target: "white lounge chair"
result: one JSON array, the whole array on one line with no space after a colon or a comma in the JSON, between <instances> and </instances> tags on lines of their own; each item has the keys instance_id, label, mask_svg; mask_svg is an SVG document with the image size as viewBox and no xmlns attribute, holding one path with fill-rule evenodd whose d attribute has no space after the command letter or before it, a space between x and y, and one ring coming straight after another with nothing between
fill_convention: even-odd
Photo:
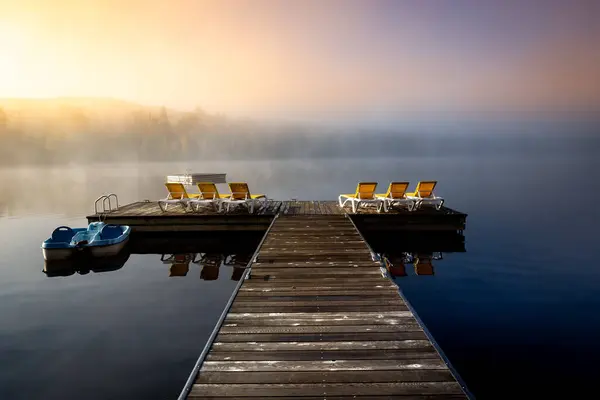
<instances>
[{"instance_id":1,"label":"white lounge chair","mask_svg":"<svg viewBox=\"0 0 600 400\"><path fill-rule=\"evenodd\" d=\"M406 191L409 185L409 182L391 182L386 193L384 194L377 194L374 196L378 199L382 200L382 205L384 212L388 212L389 208L390 208L395 204L406 204L410 212L414 209L415 201L406 197ZM378 207L378 211L380 211L382 207Z\"/></svg>"},{"instance_id":2,"label":"white lounge chair","mask_svg":"<svg viewBox=\"0 0 600 400\"><path fill-rule=\"evenodd\" d=\"M199 182L197 184L201 197L200 199L191 201L192 204L197 204L197 211L200 205L211 205L216 211L220 212L222 208L222 203L224 199L229 199L231 195L227 194L219 194L218 190L215 184L211 182Z\"/></svg>"},{"instance_id":3,"label":"white lounge chair","mask_svg":"<svg viewBox=\"0 0 600 400\"><path fill-rule=\"evenodd\" d=\"M169 192L167 197L158 201L159 208L164 212L168 210L167 209L169 204L174 205L182 205L186 212L190 207L190 200L199 198L200 194L188 194L183 184L179 183L165 183L165 186L168 192Z\"/></svg>"},{"instance_id":4,"label":"white lounge chair","mask_svg":"<svg viewBox=\"0 0 600 400\"><path fill-rule=\"evenodd\" d=\"M353 213L356 213L360 205L373 204L380 205L382 202L382 200L375 198L375 190L377 186L377 182L359 182L357 186L355 194L341 194L338 199L340 207L344 207L349 201L351 204Z\"/></svg>"},{"instance_id":5,"label":"white lounge chair","mask_svg":"<svg viewBox=\"0 0 600 400\"><path fill-rule=\"evenodd\" d=\"M423 204L433 204L437 210L441 209L444 202L443 198L435 195L433 191L438 181L419 181L415 191L411 193L407 193L406 196L407 198L415 201L415 209L419 209Z\"/></svg>"},{"instance_id":6,"label":"white lounge chair","mask_svg":"<svg viewBox=\"0 0 600 400\"><path fill-rule=\"evenodd\" d=\"M268 198L263 194L251 194L248 187L248 184L243 182L233 182L228 184L230 189L231 193L228 197L221 200L222 204L226 206L227 213L230 209L231 205L237 206L242 205L248 207L250 213L253 213L255 206L259 204L261 201L266 202Z\"/></svg>"}]
</instances>

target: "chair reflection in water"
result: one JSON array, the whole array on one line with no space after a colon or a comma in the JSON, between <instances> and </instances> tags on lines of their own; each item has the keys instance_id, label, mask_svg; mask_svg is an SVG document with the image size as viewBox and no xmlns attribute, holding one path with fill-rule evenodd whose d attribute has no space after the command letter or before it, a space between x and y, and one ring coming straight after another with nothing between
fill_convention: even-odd
<instances>
[{"instance_id":1,"label":"chair reflection in water","mask_svg":"<svg viewBox=\"0 0 600 400\"><path fill-rule=\"evenodd\" d=\"M247 266L251 259L252 254L230 254L225 257L224 265L231 266L233 270L232 273L231 280L238 281L240 280Z\"/></svg>"},{"instance_id":2,"label":"chair reflection in water","mask_svg":"<svg viewBox=\"0 0 600 400\"><path fill-rule=\"evenodd\" d=\"M431 276L435 274L432 260L439 260L443 258L441 252L427 253L413 253L406 252L395 255L384 254L382 258L386 269L390 277L403 277L408 276L406 269L406 264L411 263L413 264L416 275L427 275Z\"/></svg>"},{"instance_id":3,"label":"chair reflection in water","mask_svg":"<svg viewBox=\"0 0 600 400\"><path fill-rule=\"evenodd\" d=\"M397 256L384 256L383 258L385 266L388 272L391 277L402 277L407 276L405 265L405 255L404 254Z\"/></svg>"},{"instance_id":4,"label":"chair reflection in water","mask_svg":"<svg viewBox=\"0 0 600 400\"><path fill-rule=\"evenodd\" d=\"M439 253L417 253L414 257L414 263L413 263L415 270L416 275L430 275L430 276L434 275L434 267L431 260L437 260L442 259L442 253L438 252Z\"/></svg>"},{"instance_id":5,"label":"chair reflection in water","mask_svg":"<svg viewBox=\"0 0 600 400\"><path fill-rule=\"evenodd\" d=\"M206 280L217 280L219 275L219 269L221 264L223 260L223 255L215 253L200 253L198 260L194 260L193 262L199 265L202 265L203 267L200 274L201 279Z\"/></svg>"},{"instance_id":6,"label":"chair reflection in water","mask_svg":"<svg viewBox=\"0 0 600 400\"><path fill-rule=\"evenodd\" d=\"M165 254L161 255L161 261L165 264L171 264L169 271L169 277L177 277L186 276L189 271L189 267L190 263L195 259L197 253L185 253L183 254L170 254L172 255Z\"/></svg>"},{"instance_id":7,"label":"chair reflection in water","mask_svg":"<svg viewBox=\"0 0 600 400\"><path fill-rule=\"evenodd\" d=\"M186 253L182 254L162 254L161 261L165 264L171 264L169 277L186 276L189 271L190 262L196 264L202 267L200 275L201 279L206 280L217 280L219 276L219 271L221 264L233 267L231 279L235 281L239 281L243 275L247 265L251 258L252 254L235 254L225 255L218 253Z\"/></svg>"}]
</instances>

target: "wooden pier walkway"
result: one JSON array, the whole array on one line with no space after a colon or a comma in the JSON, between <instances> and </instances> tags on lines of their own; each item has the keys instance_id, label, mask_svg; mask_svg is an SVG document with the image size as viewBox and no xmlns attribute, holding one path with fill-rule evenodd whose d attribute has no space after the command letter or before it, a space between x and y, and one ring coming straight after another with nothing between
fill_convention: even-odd
<instances>
[{"instance_id":1,"label":"wooden pier walkway","mask_svg":"<svg viewBox=\"0 0 600 400\"><path fill-rule=\"evenodd\" d=\"M379 262L373 261L368 247L350 219L344 215L283 215L276 218L258 252L247 279L241 285L207 353L193 373L180 398L201 399L229 398L252 399L343 399L348 398L465 399L465 393L399 294L396 286L382 275Z\"/></svg>"}]
</instances>

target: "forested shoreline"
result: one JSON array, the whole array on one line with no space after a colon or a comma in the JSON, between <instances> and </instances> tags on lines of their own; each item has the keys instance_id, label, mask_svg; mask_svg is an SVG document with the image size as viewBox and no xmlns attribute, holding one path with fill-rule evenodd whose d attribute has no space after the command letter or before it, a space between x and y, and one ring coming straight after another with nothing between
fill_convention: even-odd
<instances>
[{"instance_id":1,"label":"forested shoreline","mask_svg":"<svg viewBox=\"0 0 600 400\"><path fill-rule=\"evenodd\" d=\"M0 165L89 163L112 162L183 161L217 159L272 159L305 158L430 156L514 153L524 153L541 150L560 153L567 146L585 153L591 151L590 146L597 149L598 135L590 135L574 140L572 136L546 138L541 131L539 135L521 135L518 130L500 135L481 132L440 135L432 135L419 130L348 128L344 129L296 124L272 124L256 121L230 118L198 109L188 112L173 111L162 107L147 107L119 101L106 100L97 104L66 101L53 103L39 102L3 105L0 101Z\"/></svg>"}]
</instances>

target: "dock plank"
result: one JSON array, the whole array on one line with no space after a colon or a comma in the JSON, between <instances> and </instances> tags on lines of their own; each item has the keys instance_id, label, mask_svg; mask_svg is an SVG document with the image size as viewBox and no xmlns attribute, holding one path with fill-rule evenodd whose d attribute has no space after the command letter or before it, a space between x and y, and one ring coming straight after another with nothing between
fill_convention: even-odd
<instances>
[{"instance_id":1,"label":"dock plank","mask_svg":"<svg viewBox=\"0 0 600 400\"><path fill-rule=\"evenodd\" d=\"M329 284L324 283L313 286L311 285L294 285L282 286L266 285L263 287L256 285L249 286L245 288L241 288L238 295L245 295L251 293L266 293L275 292L292 291L296 293L325 291L332 293L340 291L363 291L368 292L374 290L387 288L395 291L398 288L392 284L368 283L364 285L354 284L356 285L349 285L330 283Z\"/></svg>"},{"instance_id":2,"label":"dock plank","mask_svg":"<svg viewBox=\"0 0 600 400\"><path fill-rule=\"evenodd\" d=\"M360 382L364 383L391 382L442 382L453 379L449 371L441 370L400 370L385 375L368 371L339 371L317 372L310 371L290 372L286 371L280 372L253 371L235 372L211 372L207 371L203 376L199 378L198 383L227 383L231 384L252 383L292 384L297 383L321 383L324 381L331 383Z\"/></svg>"},{"instance_id":3,"label":"dock plank","mask_svg":"<svg viewBox=\"0 0 600 400\"><path fill-rule=\"evenodd\" d=\"M304 342L300 341L290 342L261 343L249 342L215 342L213 345L213 350L218 351L297 351L303 352L312 350L325 351L367 350L372 352L384 350L396 350L426 348L432 348L431 343L425 339L417 340L409 339L403 340L379 341L345 341L329 342L325 341L311 342Z\"/></svg>"},{"instance_id":4,"label":"dock plank","mask_svg":"<svg viewBox=\"0 0 600 400\"><path fill-rule=\"evenodd\" d=\"M386 359L390 360L397 359L434 359L437 355L432 346L422 348L403 350L390 350L374 352L369 350L325 351L316 350L294 351L254 351L232 352L222 352L214 351L208 356L207 360L218 361L225 361L233 359L243 361L299 361L322 360L373 360Z\"/></svg>"},{"instance_id":5,"label":"dock plank","mask_svg":"<svg viewBox=\"0 0 600 400\"><path fill-rule=\"evenodd\" d=\"M398 399L398 396L375 396L371 395L367 396L336 396L322 395L320 396L304 396L300 397L296 396L269 396L268 399L271 400L338 400L359 399L357 400L385 400ZM444 394L440 395L412 395L408 396L402 395L401 400L447 400L464 399L464 395L455 395ZM203 396L200 397L194 396L189 397L192 399L215 400L231 399L233 397L225 396L227 397L219 396ZM265 398L264 396L243 396L243 400L261 400Z\"/></svg>"},{"instance_id":6,"label":"dock plank","mask_svg":"<svg viewBox=\"0 0 600 400\"><path fill-rule=\"evenodd\" d=\"M373 260L369 249L351 221L334 202L312 201L291 201L280 204L280 215L272 225L251 267L250 273L239 289L191 386L188 398L253 398L257 399L300 398L393 398L400 396L404 399L466 398L463 390L399 294L396 286L382 275L380 263ZM322 215L336 211L337 215Z\"/></svg>"},{"instance_id":7,"label":"dock plank","mask_svg":"<svg viewBox=\"0 0 600 400\"><path fill-rule=\"evenodd\" d=\"M203 371L228 371L232 372L251 371L276 372L293 371L375 371L381 370L383 371L402 370L427 369L438 369L445 370L446 366L443 361L436 358L431 359L407 360L340 360L332 361L328 360L308 361L277 361L273 362L265 361L206 361L203 366Z\"/></svg>"},{"instance_id":8,"label":"dock plank","mask_svg":"<svg viewBox=\"0 0 600 400\"><path fill-rule=\"evenodd\" d=\"M293 326L297 327L316 326L322 326L326 324L329 327L350 325L357 326L365 325L371 327L378 325L401 325L413 320L407 317L387 318L349 318L327 319L322 317L312 318L291 318L287 320L283 320L279 318L270 318L266 317L259 319L247 319L240 320L227 318L224 323L223 327L251 327L253 328L265 326L271 327L278 326Z\"/></svg>"},{"instance_id":9,"label":"dock plank","mask_svg":"<svg viewBox=\"0 0 600 400\"><path fill-rule=\"evenodd\" d=\"M237 297L241 299L245 297L256 298L290 297L292 296L297 298L306 296L335 299L335 296L359 296L359 298L364 298L364 296L383 297L395 293L396 291L393 287L389 287L386 291L382 288L360 290L360 288L356 288L355 290L344 288L313 290L301 290L291 289L287 290L249 291L247 290L239 292Z\"/></svg>"},{"instance_id":10,"label":"dock plank","mask_svg":"<svg viewBox=\"0 0 600 400\"><path fill-rule=\"evenodd\" d=\"M258 396L267 397L276 395L299 396L340 395L349 396L378 394L383 395L408 395L439 394L459 394L463 392L457 382L392 382L388 383L332 383L310 384L195 384L190 395L205 398L205 396L229 396L238 398L248 396Z\"/></svg>"},{"instance_id":11,"label":"dock plank","mask_svg":"<svg viewBox=\"0 0 600 400\"><path fill-rule=\"evenodd\" d=\"M288 334L305 333L310 334L333 333L367 333L378 332L376 333L388 332L420 331L420 327L415 321L414 323L406 322L402 324L383 326L359 325L335 326L330 326L326 323L319 326L309 326L263 327L249 327L229 326L225 325L220 329L220 334L279 334L283 333Z\"/></svg>"},{"instance_id":12,"label":"dock plank","mask_svg":"<svg viewBox=\"0 0 600 400\"><path fill-rule=\"evenodd\" d=\"M427 340L426 335L421 331L400 331L396 332L371 332L317 333L294 333L252 334L219 334L216 339L222 342L239 342L243 341L260 342L289 342L302 341L306 342L317 341L378 341L405 340Z\"/></svg>"}]
</instances>

